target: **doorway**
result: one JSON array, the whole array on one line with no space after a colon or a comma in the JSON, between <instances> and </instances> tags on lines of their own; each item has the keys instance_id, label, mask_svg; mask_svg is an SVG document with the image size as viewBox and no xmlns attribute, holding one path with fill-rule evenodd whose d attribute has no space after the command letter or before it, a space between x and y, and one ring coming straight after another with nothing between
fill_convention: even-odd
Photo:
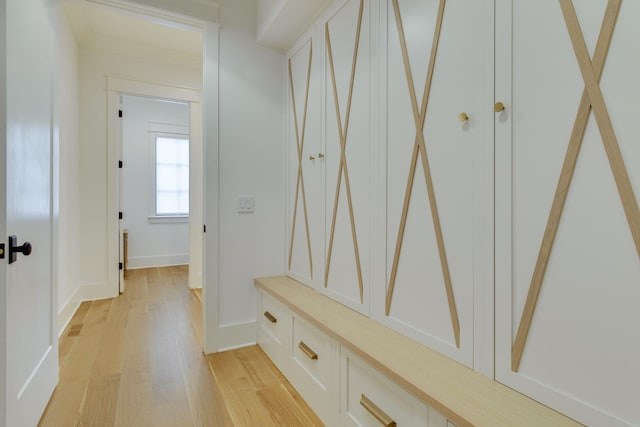
<instances>
[{"instance_id":1,"label":"doorway","mask_svg":"<svg viewBox=\"0 0 640 427\"><path fill-rule=\"evenodd\" d=\"M128 254L131 260L138 257L130 267L148 267L189 262L189 288L202 288L203 266L203 238L201 225L203 221L203 168L202 115L199 101L200 91L125 79L121 77L107 77L107 107L110 112L108 122L108 142L110 163L118 166L109 178L113 192L109 200L113 201L117 219L109 231L110 253L119 269L109 270L115 273L112 282L118 293L124 292L124 230L131 225L136 226L137 234L127 234ZM174 148L188 139L188 158L181 158L180 165L174 163L174 173L188 164L188 182L176 186L175 177L162 182L163 190L172 191L179 188L181 192L188 191L188 197L182 193L180 205L171 209L163 195L158 206L157 177L155 161L158 140L163 144L174 144ZM127 176L139 189L132 193L123 186ZM188 237L182 239L181 246L170 247L181 239L176 239L180 229L186 229ZM125 138L128 132L134 140L125 148ZM134 210L126 213L128 193L132 196L128 206ZM144 254L145 248L155 245L149 254ZM168 212L175 209L182 212Z\"/></svg>"},{"instance_id":2,"label":"doorway","mask_svg":"<svg viewBox=\"0 0 640 427\"><path fill-rule=\"evenodd\" d=\"M87 158L96 178L90 185L102 190L106 184L106 209L102 208L102 199L89 209L91 217L85 229L96 233L85 238L96 255L88 257L97 269L87 270L88 281L96 286L83 286L82 299L116 298L120 290L120 265L119 174L121 123L118 113L120 96L128 95L158 98L188 103L190 125L189 246L189 287L202 287L205 323L205 349L210 352L216 350L218 274L218 138L218 87L219 25L202 19L139 4L114 0L87 1L65 0L64 5L71 22L78 21L74 31L79 45L83 50L86 78L82 82L90 110L88 115L96 121L86 128L102 131L102 123L106 123L106 177L99 176L103 168L101 152L95 150ZM203 172L206 162L208 191L205 198ZM107 103L99 101L106 93ZM106 257L102 258L102 249L106 247ZM106 215L106 230L101 222ZM94 141L87 131L86 140ZM98 135L96 146L100 150ZM205 211L207 228L205 236Z\"/></svg>"},{"instance_id":3,"label":"doorway","mask_svg":"<svg viewBox=\"0 0 640 427\"><path fill-rule=\"evenodd\" d=\"M129 270L144 268L184 265L190 264L189 207L189 171L190 129L189 106L187 102L128 95L121 95L119 100L122 113L121 159L119 178L120 210L122 217L120 221L120 242L122 249L123 276ZM120 292L124 292L124 281L120 279Z\"/></svg>"}]
</instances>

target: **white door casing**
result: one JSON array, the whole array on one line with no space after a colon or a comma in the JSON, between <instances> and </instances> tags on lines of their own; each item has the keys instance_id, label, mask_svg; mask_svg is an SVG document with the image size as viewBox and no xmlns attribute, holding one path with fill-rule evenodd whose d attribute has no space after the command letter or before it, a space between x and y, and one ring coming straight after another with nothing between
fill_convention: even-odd
<instances>
[{"instance_id":1,"label":"white door casing","mask_svg":"<svg viewBox=\"0 0 640 427\"><path fill-rule=\"evenodd\" d=\"M52 249L53 245L53 172L52 155L54 131L53 120L53 94L55 23L56 2L49 0L7 0L2 2L1 17L6 49L2 54L3 68L7 73L2 80L7 92L3 98L2 157L3 173L1 177L0 197L2 204L1 238L4 243L8 234L17 236L20 245L28 240L32 245L32 252L28 257L18 253L17 262L8 265L8 252L0 265L1 309L4 314L0 316L2 340L0 376L2 380L2 425L21 427L36 425L47 404L57 382L58 369L57 314L57 292L53 279Z\"/></svg>"}]
</instances>

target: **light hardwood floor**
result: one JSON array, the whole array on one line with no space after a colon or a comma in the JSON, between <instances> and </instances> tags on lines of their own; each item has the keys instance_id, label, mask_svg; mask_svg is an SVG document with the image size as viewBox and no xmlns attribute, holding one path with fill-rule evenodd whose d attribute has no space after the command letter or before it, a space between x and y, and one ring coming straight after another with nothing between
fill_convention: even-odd
<instances>
[{"instance_id":1,"label":"light hardwood floor","mask_svg":"<svg viewBox=\"0 0 640 427\"><path fill-rule=\"evenodd\" d=\"M134 427L155 426L322 426L321 422L261 350L257 346L206 356L201 352L202 314L200 295L187 289L187 267L168 267L129 271L126 280L126 291L120 298L83 303L60 339L60 381L39 425L60 427L73 426L130 426Z\"/></svg>"}]
</instances>

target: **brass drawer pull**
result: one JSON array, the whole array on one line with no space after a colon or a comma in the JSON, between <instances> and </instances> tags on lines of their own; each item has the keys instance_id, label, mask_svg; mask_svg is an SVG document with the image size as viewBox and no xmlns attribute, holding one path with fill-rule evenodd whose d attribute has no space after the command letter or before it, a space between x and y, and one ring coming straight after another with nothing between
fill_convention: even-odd
<instances>
[{"instance_id":1,"label":"brass drawer pull","mask_svg":"<svg viewBox=\"0 0 640 427\"><path fill-rule=\"evenodd\" d=\"M264 313L264 317L268 319L271 323L277 323L277 318L270 313L271 312L265 311Z\"/></svg>"},{"instance_id":2,"label":"brass drawer pull","mask_svg":"<svg viewBox=\"0 0 640 427\"><path fill-rule=\"evenodd\" d=\"M360 405L364 407L369 413L379 421L386 427L396 427L396 422L383 411L366 396L363 393L361 396Z\"/></svg>"},{"instance_id":3,"label":"brass drawer pull","mask_svg":"<svg viewBox=\"0 0 640 427\"><path fill-rule=\"evenodd\" d=\"M298 348L308 357L313 360L318 360L318 355L308 346L304 343L305 342L300 341Z\"/></svg>"}]
</instances>

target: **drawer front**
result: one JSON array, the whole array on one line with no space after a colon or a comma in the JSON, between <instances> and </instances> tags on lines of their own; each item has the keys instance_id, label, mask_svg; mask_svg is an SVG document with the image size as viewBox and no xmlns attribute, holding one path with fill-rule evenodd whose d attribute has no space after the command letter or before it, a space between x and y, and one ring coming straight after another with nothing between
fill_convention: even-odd
<instances>
[{"instance_id":1,"label":"drawer front","mask_svg":"<svg viewBox=\"0 0 640 427\"><path fill-rule=\"evenodd\" d=\"M332 339L301 318L294 315L293 320L293 354L294 364L299 366L306 374L321 390L325 391L329 389L331 381L331 371L333 354L332 349Z\"/></svg>"},{"instance_id":2,"label":"drawer front","mask_svg":"<svg viewBox=\"0 0 640 427\"><path fill-rule=\"evenodd\" d=\"M313 410L327 426L338 425L338 416L339 350L337 343L308 322L294 314L292 318L292 340L290 347L291 366L289 380L296 389Z\"/></svg>"},{"instance_id":3,"label":"drawer front","mask_svg":"<svg viewBox=\"0 0 640 427\"><path fill-rule=\"evenodd\" d=\"M260 292L260 298L259 311L258 315L260 324L263 329L271 335L277 344L282 346L287 336L287 317L290 317L290 312L286 307L274 298L264 292Z\"/></svg>"},{"instance_id":4,"label":"drawer front","mask_svg":"<svg viewBox=\"0 0 640 427\"><path fill-rule=\"evenodd\" d=\"M342 391L341 396L341 417L347 425L374 427L393 426L411 427L415 426L426 427L447 427L447 420L443 415L432 409L411 395L392 381L343 348L341 352L341 369L342 373L341 382Z\"/></svg>"},{"instance_id":5,"label":"drawer front","mask_svg":"<svg viewBox=\"0 0 640 427\"><path fill-rule=\"evenodd\" d=\"M263 292L259 292L258 314L257 312L259 327L258 325L257 337L258 343L265 352L281 371L286 368L287 353L288 343L290 339L291 331L291 314L288 308L269 295Z\"/></svg>"}]
</instances>

